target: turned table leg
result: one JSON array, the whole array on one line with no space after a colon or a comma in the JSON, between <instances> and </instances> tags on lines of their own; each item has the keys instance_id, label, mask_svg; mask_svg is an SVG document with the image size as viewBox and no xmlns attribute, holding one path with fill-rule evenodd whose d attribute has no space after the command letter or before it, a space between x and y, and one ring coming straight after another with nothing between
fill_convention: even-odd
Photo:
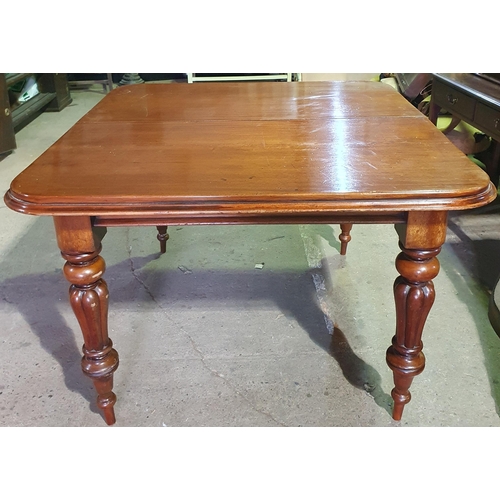
<instances>
[{"instance_id":1,"label":"turned table leg","mask_svg":"<svg viewBox=\"0 0 500 500\"><path fill-rule=\"evenodd\" d=\"M67 261L64 266L64 275L71 284L69 291L70 303L81 328L84 339L82 366L83 372L91 378L98 393L97 402L98 407L103 411L105 421L109 425L115 423L114 406L117 396L112 392L113 384L113 374L119 364L118 355L107 332L108 298L109 294L106 282L102 278L105 268L105 261L99 254L101 247L100 240L92 229L89 217L64 217L54 217L59 247L63 258Z\"/></svg>"},{"instance_id":2,"label":"turned table leg","mask_svg":"<svg viewBox=\"0 0 500 500\"><path fill-rule=\"evenodd\" d=\"M400 247L402 251L396 259L396 267L400 275L394 282L394 293L396 308L396 333L386 354L387 363L393 371L395 388L390 392L394 401L393 417L396 421L401 419L404 407L412 399L409 390L414 377L423 371L425 364L425 358L422 351L423 345L421 339L425 322L434 301L435 293L432 280L438 275L439 269L438 255L446 233L446 213L440 212L430 213L424 212L420 213L409 213L408 224L396 226L400 236Z\"/></svg>"},{"instance_id":3,"label":"turned table leg","mask_svg":"<svg viewBox=\"0 0 500 500\"><path fill-rule=\"evenodd\" d=\"M348 244L351 239L350 233L352 229L353 224L351 223L342 223L344 224L340 224L341 229L341 233L339 236L341 243L340 255L346 255L347 247Z\"/></svg>"},{"instance_id":4,"label":"turned table leg","mask_svg":"<svg viewBox=\"0 0 500 500\"><path fill-rule=\"evenodd\" d=\"M161 254L166 253L166 243L169 238L169 234L167 232L168 226L157 226L157 232L158 230L157 239L159 240L160 244L160 250Z\"/></svg>"}]
</instances>

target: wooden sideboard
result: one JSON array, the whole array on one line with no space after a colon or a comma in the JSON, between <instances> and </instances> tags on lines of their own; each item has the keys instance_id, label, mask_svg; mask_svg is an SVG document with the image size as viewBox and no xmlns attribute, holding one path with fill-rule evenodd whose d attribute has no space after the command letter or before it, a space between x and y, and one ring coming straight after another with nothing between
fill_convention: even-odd
<instances>
[{"instance_id":1,"label":"wooden sideboard","mask_svg":"<svg viewBox=\"0 0 500 500\"><path fill-rule=\"evenodd\" d=\"M433 74L431 102L429 118L436 125L438 115L441 109L448 111L452 115L461 119L491 137L493 143L487 154L480 159L485 163L487 172L494 184L498 186L499 181L500 161L500 73L497 81L495 75L487 75L460 73L451 73L449 74Z\"/></svg>"}]
</instances>

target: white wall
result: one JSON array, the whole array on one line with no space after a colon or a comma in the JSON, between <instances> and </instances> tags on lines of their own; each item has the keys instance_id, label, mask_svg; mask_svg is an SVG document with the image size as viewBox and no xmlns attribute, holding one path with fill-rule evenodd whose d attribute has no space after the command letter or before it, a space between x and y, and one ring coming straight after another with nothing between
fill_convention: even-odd
<instances>
[{"instance_id":1,"label":"white wall","mask_svg":"<svg viewBox=\"0 0 500 500\"><path fill-rule=\"evenodd\" d=\"M302 81L328 81L365 80L370 80L373 78L377 78L380 74L364 73L301 73Z\"/></svg>"}]
</instances>

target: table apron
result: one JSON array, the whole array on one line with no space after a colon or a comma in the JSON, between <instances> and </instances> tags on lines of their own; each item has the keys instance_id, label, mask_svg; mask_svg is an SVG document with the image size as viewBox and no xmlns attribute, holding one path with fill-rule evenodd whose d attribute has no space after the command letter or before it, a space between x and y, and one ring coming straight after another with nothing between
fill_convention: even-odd
<instances>
[{"instance_id":1,"label":"table apron","mask_svg":"<svg viewBox=\"0 0 500 500\"><path fill-rule=\"evenodd\" d=\"M167 216L121 217L98 216L92 217L92 225L97 227L142 226L160 226L165 225L169 226L188 225L260 225L283 224L335 224L352 223L375 224L394 224L407 222L407 212L383 213L377 213L354 213L291 215L285 215L281 216L273 215L266 216L261 214L257 216L246 215L208 216L180 216L175 217Z\"/></svg>"}]
</instances>

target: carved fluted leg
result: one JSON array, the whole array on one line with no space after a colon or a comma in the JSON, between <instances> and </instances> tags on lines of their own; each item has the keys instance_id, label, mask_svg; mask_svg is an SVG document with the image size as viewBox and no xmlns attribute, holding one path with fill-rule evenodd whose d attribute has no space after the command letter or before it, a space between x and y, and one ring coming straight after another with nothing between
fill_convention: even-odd
<instances>
[{"instance_id":1,"label":"carved fluted leg","mask_svg":"<svg viewBox=\"0 0 500 500\"><path fill-rule=\"evenodd\" d=\"M436 257L441 248L426 250L408 250L400 243L401 251L396 260L396 267L400 274L394 284L394 293L396 305L396 334L393 338L392 344L387 351L387 363L394 373L394 380L395 386L391 394L394 401L393 416L394 420L400 420L404 407L411 399L409 389L414 377L423 371L425 364L425 359L422 349L423 345L421 339L424 324L434 301L435 294L432 279L436 277L439 271L439 263Z\"/></svg>"},{"instance_id":2,"label":"carved fluted leg","mask_svg":"<svg viewBox=\"0 0 500 500\"><path fill-rule=\"evenodd\" d=\"M81 328L84 338L82 365L83 372L91 378L98 393L97 402L98 406L103 411L106 424L115 424L114 406L117 396L112 392L113 382L113 374L118 365L118 354L112 347L112 341L108 338L107 325L108 301L109 294L106 282L101 278L105 269L104 259L95 252L77 256L61 253L67 261L64 267L64 273L70 284L70 302Z\"/></svg>"},{"instance_id":3,"label":"carved fluted leg","mask_svg":"<svg viewBox=\"0 0 500 500\"><path fill-rule=\"evenodd\" d=\"M83 372L91 378L98 393L97 402L98 406L103 412L105 421L109 425L115 423L114 406L117 396L112 392L113 384L113 374L119 364L118 355L108 335L107 319L108 313L108 299L109 295L106 282L102 279L105 269L104 259L99 255L101 248L100 242L92 230L89 218L81 217L70 218L60 217L54 217L61 254L66 261L64 268L64 275L71 284L69 291L70 303L81 328L84 339L82 366Z\"/></svg>"},{"instance_id":4,"label":"carved fluted leg","mask_svg":"<svg viewBox=\"0 0 500 500\"><path fill-rule=\"evenodd\" d=\"M396 229L399 235L401 252L396 259L396 267L400 275L394 282L394 294L396 306L396 333L386 355L388 365L393 370L395 386L391 393L394 401L393 417L396 421L401 419L404 407L411 399L409 389L414 377L423 371L425 364L425 358L422 352L423 345L421 339L424 325L435 298L434 286L432 280L438 275L439 267L437 256L446 237L447 212L409 212L406 224L397 224Z\"/></svg>"},{"instance_id":5,"label":"carved fluted leg","mask_svg":"<svg viewBox=\"0 0 500 500\"><path fill-rule=\"evenodd\" d=\"M351 223L342 223L344 224L340 224L341 229L341 233L339 236L340 242L341 240L341 245L340 254L342 255L346 255L347 247L348 244L351 239L350 232L352 228L353 224Z\"/></svg>"},{"instance_id":6,"label":"carved fluted leg","mask_svg":"<svg viewBox=\"0 0 500 500\"><path fill-rule=\"evenodd\" d=\"M169 234L167 232L168 226L157 226L157 232L158 230L157 239L159 240L160 244L160 252L165 254L166 250L166 243L169 238Z\"/></svg>"}]
</instances>

